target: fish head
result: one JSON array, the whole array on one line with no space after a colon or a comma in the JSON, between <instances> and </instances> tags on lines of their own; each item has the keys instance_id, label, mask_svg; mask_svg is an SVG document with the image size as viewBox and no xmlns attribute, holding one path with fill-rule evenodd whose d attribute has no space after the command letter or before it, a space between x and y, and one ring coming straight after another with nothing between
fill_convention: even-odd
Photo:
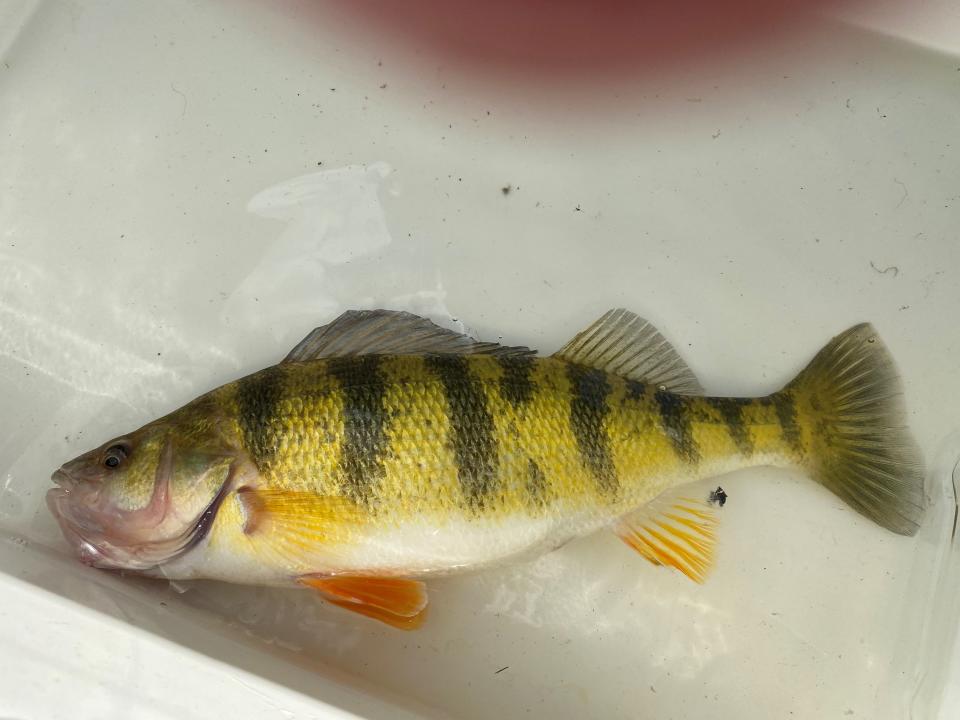
<instances>
[{"instance_id":1,"label":"fish head","mask_svg":"<svg viewBox=\"0 0 960 720\"><path fill-rule=\"evenodd\" d=\"M190 413L178 418L175 414L114 439L66 463L51 476L56 486L47 492L47 502L67 539L83 563L100 568L147 572L187 552L205 536L228 489L231 472L237 457L217 435L216 423Z\"/></svg>"}]
</instances>

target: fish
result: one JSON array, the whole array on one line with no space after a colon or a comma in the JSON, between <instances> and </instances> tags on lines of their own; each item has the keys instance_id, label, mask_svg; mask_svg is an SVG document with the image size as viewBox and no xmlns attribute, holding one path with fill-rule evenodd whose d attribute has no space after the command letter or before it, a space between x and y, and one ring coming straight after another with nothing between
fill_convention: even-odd
<instances>
[{"instance_id":1,"label":"fish","mask_svg":"<svg viewBox=\"0 0 960 720\"><path fill-rule=\"evenodd\" d=\"M704 583L713 566L723 504L732 501L721 488L700 498L690 484L749 466L797 468L864 516L897 535L914 535L924 516L923 461L906 423L902 388L891 356L872 325L861 323L834 337L791 382L772 394L750 398L708 396L676 350L652 324L624 309L610 310L549 357L526 348L479 341L403 311L349 311L309 333L280 363L212 390L186 405L66 463L53 474L46 500L72 550L87 566L173 580L209 579L242 584L309 588L333 605L408 631L422 625L427 614L429 578L531 559L579 537L607 529L646 560Z\"/></svg>"}]
</instances>

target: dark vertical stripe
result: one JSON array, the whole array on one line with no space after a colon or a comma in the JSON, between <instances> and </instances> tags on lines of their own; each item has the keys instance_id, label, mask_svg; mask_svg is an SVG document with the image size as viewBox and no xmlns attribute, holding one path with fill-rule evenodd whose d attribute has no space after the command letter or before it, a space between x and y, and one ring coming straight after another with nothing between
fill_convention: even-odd
<instances>
[{"instance_id":1,"label":"dark vertical stripe","mask_svg":"<svg viewBox=\"0 0 960 720\"><path fill-rule=\"evenodd\" d=\"M546 485L546 479L543 472L537 463L533 459L529 459L529 463L528 476L526 488L527 497L532 505L542 505L545 499Z\"/></svg>"},{"instance_id":2,"label":"dark vertical stripe","mask_svg":"<svg viewBox=\"0 0 960 720\"><path fill-rule=\"evenodd\" d=\"M610 390L605 373L601 370L573 364L569 364L567 371L572 387L572 394L570 411L571 427L576 440L582 461L593 475L599 488L605 493L615 493L619 487L619 483L603 426L604 420L609 411L607 400Z\"/></svg>"},{"instance_id":3,"label":"dark vertical stripe","mask_svg":"<svg viewBox=\"0 0 960 720\"><path fill-rule=\"evenodd\" d=\"M646 385L642 382L632 379L628 379L626 383L626 397L628 400L635 401L642 399L646 391Z\"/></svg>"},{"instance_id":4,"label":"dark vertical stripe","mask_svg":"<svg viewBox=\"0 0 960 720\"><path fill-rule=\"evenodd\" d=\"M727 430L738 451L741 455L748 456L752 455L754 450L753 443L743 416L743 409L750 401L737 398L705 398L706 402L720 412Z\"/></svg>"},{"instance_id":5,"label":"dark vertical stripe","mask_svg":"<svg viewBox=\"0 0 960 720\"><path fill-rule=\"evenodd\" d=\"M441 381L447 403L448 417L452 435L451 442L457 466L458 478L463 493L470 507L482 508L496 487L497 457L497 447L493 419L486 405L486 400L482 387L469 373L467 360L463 356L437 355L425 358L426 365Z\"/></svg>"},{"instance_id":6,"label":"dark vertical stripe","mask_svg":"<svg viewBox=\"0 0 960 720\"><path fill-rule=\"evenodd\" d=\"M784 441L798 452L802 449L800 443L800 431L797 421L796 411L793 394L788 391L773 394L772 398L778 420L780 424Z\"/></svg>"},{"instance_id":7,"label":"dark vertical stripe","mask_svg":"<svg viewBox=\"0 0 960 720\"><path fill-rule=\"evenodd\" d=\"M340 458L341 489L344 494L359 502L369 501L374 485L384 476L383 457L388 448L388 438L386 433L387 415L384 405L386 385L380 371L382 357L377 355L330 358L327 371L339 382L343 398L344 433Z\"/></svg>"},{"instance_id":8,"label":"dark vertical stripe","mask_svg":"<svg viewBox=\"0 0 960 720\"><path fill-rule=\"evenodd\" d=\"M656 391L655 397L659 410L663 427L675 450L682 460L691 464L699 462L700 454L690 426L685 399L681 396L663 391Z\"/></svg>"},{"instance_id":9,"label":"dark vertical stripe","mask_svg":"<svg viewBox=\"0 0 960 720\"><path fill-rule=\"evenodd\" d=\"M281 366L274 366L237 381L236 400L239 412L239 420L245 447L259 468L272 457L278 447L279 439L277 416L278 405L282 397L284 372Z\"/></svg>"},{"instance_id":10,"label":"dark vertical stripe","mask_svg":"<svg viewBox=\"0 0 960 720\"><path fill-rule=\"evenodd\" d=\"M502 369L503 373L500 383L500 390L501 396L516 408L530 401L536 389L532 377L534 362L533 357L519 356L502 356L497 358L497 362Z\"/></svg>"}]
</instances>

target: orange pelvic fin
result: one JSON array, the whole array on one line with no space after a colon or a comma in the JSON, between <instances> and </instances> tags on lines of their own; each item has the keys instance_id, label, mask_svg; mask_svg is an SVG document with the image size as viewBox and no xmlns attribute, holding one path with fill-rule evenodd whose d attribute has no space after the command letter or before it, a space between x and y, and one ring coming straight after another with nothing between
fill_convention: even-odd
<instances>
[{"instance_id":1,"label":"orange pelvic fin","mask_svg":"<svg viewBox=\"0 0 960 720\"><path fill-rule=\"evenodd\" d=\"M324 576L307 575L299 578L299 582L320 592L328 602L351 611L376 619L398 629L411 630L418 628L423 623L428 603L428 596L425 584L419 581L402 578L346 575Z\"/></svg>"}]
</instances>

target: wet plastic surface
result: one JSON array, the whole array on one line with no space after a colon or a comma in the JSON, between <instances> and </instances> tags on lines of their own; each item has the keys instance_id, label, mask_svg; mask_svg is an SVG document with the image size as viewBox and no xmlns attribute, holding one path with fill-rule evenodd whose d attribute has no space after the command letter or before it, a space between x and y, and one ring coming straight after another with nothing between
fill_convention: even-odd
<instances>
[{"instance_id":1,"label":"wet plastic surface","mask_svg":"<svg viewBox=\"0 0 960 720\"><path fill-rule=\"evenodd\" d=\"M483 74L364 30L339 4L5 3L0 9L0 400L0 586L8 600L0 610L0 658L14 670L0 680L0 715L22 717L205 717L212 697L233 717L334 717L332 706L364 716L493 717L936 717L946 687L957 620L953 474L960 452L951 398L960 390L956 229L960 180L960 60L830 22L731 58L656 75L620 73L608 82L538 83ZM711 394L765 394L789 379L833 334L857 321L871 319L900 363L914 430L929 462L931 511L917 538L899 538L873 526L801 476L762 468L729 476L718 565L704 587L643 561L610 535L589 537L527 564L431 583L431 615L421 632L400 633L324 605L308 593L194 583L178 587L86 569L71 558L41 500L58 464L215 386L280 359L310 329L348 308L389 307L426 314L444 324L550 353L604 310L623 305L651 319L681 351ZM102 688L86 708L58 703L51 684Z\"/></svg>"}]
</instances>

